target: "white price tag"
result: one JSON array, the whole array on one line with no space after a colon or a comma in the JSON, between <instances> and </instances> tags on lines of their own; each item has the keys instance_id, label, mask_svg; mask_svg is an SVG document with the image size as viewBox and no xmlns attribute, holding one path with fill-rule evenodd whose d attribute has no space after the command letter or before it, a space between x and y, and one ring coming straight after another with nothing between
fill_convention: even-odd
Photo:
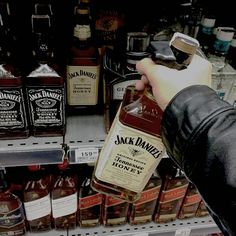
<instances>
[{"instance_id":1,"label":"white price tag","mask_svg":"<svg viewBox=\"0 0 236 236\"><path fill-rule=\"evenodd\" d=\"M177 229L175 233L175 236L189 236L191 232L191 229L189 228L179 228L181 229Z\"/></svg>"},{"instance_id":2,"label":"white price tag","mask_svg":"<svg viewBox=\"0 0 236 236\"><path fill-rule=\"evenodd\" d=\"M96 162L97 158L98 158L99 152L98 148L93 148L81 147L83 148L76 149L75 152L75 162L78 163L91 163Z\"/></svg>"}]
</instances>

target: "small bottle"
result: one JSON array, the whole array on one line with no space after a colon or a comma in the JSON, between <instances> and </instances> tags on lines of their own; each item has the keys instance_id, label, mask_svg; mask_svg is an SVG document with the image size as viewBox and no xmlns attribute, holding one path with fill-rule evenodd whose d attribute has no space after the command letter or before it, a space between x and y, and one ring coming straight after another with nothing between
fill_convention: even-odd
<instances>
[{"instance_id":1,"label":"small bottle","mask_svg":"<svg viewBox=\"0 0 236 236\"><path fill-rule=\"evenodd\" d=\"M31 127L32 135L44 137L49 136L61 136L65 134L66 125L65 124L65 86L62 69L60 67L55 56L53 45L52 31L50 17L47 15L32 15L33 45L33 62L32 68L26 79L26 91L31 123Z\"/></svg>"},{"instance_id":2,"label":"small bottle","mask_svg":"<svg viewBox=\"0 0 236 236\"><path fill-rule=\"evenodd\" d=\"M98 49L93 42L91 25L91 21L88 8L78 6L76 9L75 19L75 23L73 37L73 41L68 53L67 70L67 77L66 81L67 85L67 106L68 114L93 113L102 112L98 109L101 102L99 98L101 94L99 93L100 79L100 57Z\"/></svg>"},{"instance_id":3,"label":"small bottle","mask_svg":"<svg viewBox=\"0 0 236 236\"><path fill-rule=\"evenodd\" d=\"M101 192L132 202L136 201L140 196L143 190L160 161L164 153L165 149L161 139L161 123L163 112L157 103L151 92L151 88L147 87L143 94L134 102L127 105L122 105L117 113L99 156L95 166L95 170L93 174L91 185L96 191ZM174 37L169 43L174 50L177 60L173 66L176 68L186 68L187 64L190 63L193 54L196 50L196 41L189 37L183 37L183 35L178 33ZM162 61L158 58L159 62Z\"/></svg>"},{"instance_id":4,"label":"small bottle","mask_svg":"<svg viewBox=\"0 0 236 236\"><path fill-rule=\"evenodd\" d=\"M82 227L94 227L100 225L101 221L101 216L102 198L102 194L97 192L92 189L90 185L92 176L93 168L93 166L90 166L86 172L86 176L80 187L78 200L79 202L79 207L77 217L77 221L79 226Z\"/></svg>"},{"instance_id":5,"label":"small bottle","mask_svg":"<svg viewBox=\"0 0 236 236\"><path fill-rule=\"evenodd\" d=\"M185 196L180 210L177 218L180 219L190 218L195 216L197 209L201 200L201 197L198 192L195 186L191 183L190 182Z\"/></svg>"},{"instance_id":6,"label":"small bottle","mask_svg":"<svg viewBox=\"0 0 236 236\"><path fill-rule=\"evenodd\" d=\"M0 15L0 139L13 139L26 138L29 136L29 132L28 123L25 105L23 93L23 81L21 73L19 69L16 65L13 60L12 53L10 49L13 45L10 45L11 39L8 34L8 30L5 26L3 20L2 15Z\"/></svg>"},{"instance_id":7,"label":"small bottle","mask_svg":"<svg viewBox=\"0 0 236 236\"><path fill-rule=\"evenodd\" d=\"M128 217L129 203L126 201L107 195L102 195L104 196L103 211L102 215L103 217L102 219L104 227L105 226L109 226L107 227L114 226L123 225L127 223L128 221Z\"/></svg>"},{"instance_id":8,"label":"small bottle","mask_svg":"<svg viewBox=\"0 0 236 236\"><path fill-rule=\"evenodd\" d=\"M25 235L26 229L25 222L25 218L23 206L21 201L20 198L15 195L9 191L9 187L10 187L3 169L1 169L0 172L0 235L4 235L8 236L12 235L19 236Z\"/></svg>"},{"instance_id":9,"label":"small bottle","mask_svg":"<svg viewBox=\"0 0 236 236\"><path fill-rule=\"evenodd\" d=\"M24 205L28 227L30 232L38 232L47 231L51 230L51 209L50 188L50 184L47 177L43 175L45 174L41 166L29 166L28 180L26 181L23 192L24 200Z\"/></svg>"},{"instance_id":10,"label":"small bottle","mask_svg":"<svg viewBox=\"0 0 236 236\"><path fill-rule=\"evenodd\" d=\"M68 160L65 157L63 165L58 165L59 173L53 185L51 193L52 215L54 227L55 229L60 230L72 229L76 227L76 223L77 201L77 184L76 179L71 169L70 169Z\"/></svg>"},{"instance_id":11,"label":"small bottle","mask_svg":"<svg viewBox=\"0 0 236 236\"><path fill-rule=\"evenodd\" d=\"M161 163L158 167L159 172L162 177L163 181L163 185L160 193L156 209L153 216L153 221L156 223L164 223L176 220L185 195L188 187L189 182L180 169L176 167L170 158L164 158Z\"/></svg>"},{"instance_id":12,"label":"small bottle","mask_svg":"<svg viewBox=\"0 0 236 236\"><path fill-rule=\"evenodd\" d=\"M156 204L160 191L162 183L162 179L161 178L156 170L148 182L141 194L141 196L139 200L131 204L130 208L129 217L129 223L132 225L142 224L147 223L152 221L152 217L155 209Z\"/></svg>"}]
</instances>

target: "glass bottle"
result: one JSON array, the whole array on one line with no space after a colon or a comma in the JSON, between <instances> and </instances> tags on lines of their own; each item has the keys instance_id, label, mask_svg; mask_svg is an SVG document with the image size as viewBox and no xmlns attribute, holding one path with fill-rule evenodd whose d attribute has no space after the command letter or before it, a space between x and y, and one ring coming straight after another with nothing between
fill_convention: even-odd
<instances>
[{"instance_id":1,"label":"glass bottle","mask_svg":"<svg viewBox=\"0 0 236 236\"><path fill-rule=\"evenodd\" d=\"M151 88L147 87L142 95L134 102L126 105L122 105L117 113L96 163L91 185L96 191L111 195L118 198L124 199L127 201L134 202L139 198L145 186L162 158L165 149L161 139L161 123L163 112L157 103L151 92ZM170 42L170 46L177 60L170 66L180 69L186 68L195 52L198 45L197 41L190 37L176 32ZM155 61L162 64L162 60L156 56Z\"/></svg>"},{"instance_id":2,"label":"glass bottle","mask_svg":"<svg viewBox=\"0 0 236 236\"><path fill-rule=\"evenodd\" d=\"M58 165L59 173L53 185L51 193L52 213L54 228L58 230L62 230L71 229L76 227L77 200L77 184L75 176L69 166L69 162L66 158L63 165Z\"/></svg>"},{"instance_id":3,"label":"glass bottle","mask_svg":"<svg viewBox=\"0 0 236 236\"><path fill-rule=\"evenodd\" d=\"M22 203L20 199L15 195L9 191L9 184L6 178L6 176L3 169L1 169L0 172L0 235L9 236L11 235L20 236L24 235L26 231L25 221L25 217Z\"/></svg>"},{"instance_id":4,"label":"glass bottle","mask_svg":"<svg viewBox=\"0 0 236 236\"><path fill-rule=\"evenodd\" d=\"M172 221L176 220L188 187L189 182L180 169L176 166L174 164L170 158L164 158L158 167L159 172L162 177L163 181L163 185L160 193L156 209L153 216L153 221L157 223L163 223Z\"/></svg>"},{"instance_id":5,"label":"glass bottle","mask_svg":"<svg viewBox=\"0 0 236 236\"><path fill-rule=\"evenodd\" d=\"M42 167L38 166L29 166L28 179L25 184L23 192L24 205L28 227L30 232L38 232L47 231L51 230L51 211L50 188L50 184L47 177L44 174Z\"/></svg>"},{"instance_id":6,"label":"glass bottle","mask_svg":"<svg viewBox=\"0 0 236 236\"><path fill-rule=\"evenodd\" d=\"M11 139L26 138L29 136L29 132L28 123L24 100L23 91L23 82L21 73L15 62L13 60L12 53L10 49L12 47L11 43L13 38L9 37L7 26L6 28L1 14L0 16L0 139Z\"/></svg>"},{"instance_id":7,"label":"glass bottle","mask_svg":"<svg viewBox=\"0 0 236 236\"><path fill-rule=\"evenodd\" d=\"M53 40L51 23L49 15L32 15L33 44L33 63L31 71L26 78L26 88L27 98L30 114L32 134L34 136L60 136L65 134L66 125L65 124L65 97L63 72L57 61L53 46Z\"/></svg>"},{"instance_id":8,"label":"glass bottle","mask_svg":"<svg viewBox=\"0 0 236 236\"><path fill-rule=\"evenodd\" d=\"M90 185L92 176L93 169L94 167L90 165L86 171L86 176L80 187L78 200L79 202L79 207L77 217L77 221L79 226L82 227L94 227L100 225L101 221L101 216L102 198L102 194L97 192L92 189Z\"/></svg>"},{"instance_id":9,"label":"glass bottle","mask_svg":"<svg viewBox=\"0 0 236 236\"><path fill-rule=\"evenodd\" d=\"M79 114L84 113L92 113L102 112L98 109L101 102L99 98L100 97L99 88L100 82L100 57L98 49L93 42L91 25L91 21L88 8L77 6L75 17L75 22L72 45L70 46L68 54L67 71L67 77L66 81L67 85L67 106L68 114L74 114L75 112Z\"/></svg>"}]
</instances>

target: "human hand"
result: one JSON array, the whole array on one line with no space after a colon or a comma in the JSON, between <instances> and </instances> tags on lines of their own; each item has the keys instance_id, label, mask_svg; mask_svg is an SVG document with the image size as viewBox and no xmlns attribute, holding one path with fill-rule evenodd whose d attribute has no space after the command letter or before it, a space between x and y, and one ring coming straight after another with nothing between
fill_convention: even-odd
<instances>
[{"instance_id":1,"label":"human hand","mask_svg":"<svg viewBox=\"0 0 236 236\"><path fill-rule=\"evenodd\" d=\"M153 94L158 104L164 112L166 107L172 98L179 92L183 89L189 86L196 85L204 85L211 86L211 76L212 64L207 60L195 54L190 64L186 69L182 70L178 70L157 64L156 64L149 58L145 58L140 61L135 65L138 71L142 76L140 81L136 82L136 90L143 90L148 83L152 88Z\"/></svg>"}]
</instances>

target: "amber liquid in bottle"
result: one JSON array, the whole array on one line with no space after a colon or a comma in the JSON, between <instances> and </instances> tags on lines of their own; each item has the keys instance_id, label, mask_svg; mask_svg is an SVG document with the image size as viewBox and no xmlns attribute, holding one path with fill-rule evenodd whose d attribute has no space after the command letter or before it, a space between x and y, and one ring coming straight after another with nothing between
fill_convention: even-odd
<instances>
[{"instance_id":1,"label":"amber liquid in bottle","mask_svg":"<svg viewBox=\"0 0 236 236\"><path fill-rule=\"evenodd\" d=\"M101 221L101 216L102 198L102 194L97 192L92 189L90 185L92 176L93 167L89 167L89 168L86 172L86 176L80 187L79 194L79 206L77 219L79 227L94 227L100 225Z\"/></svg>"},{"instance_id":2,"label":"amber liquid in bottle","mask_svg":"<svg viewBox=\"0 0 236 236\"><path fill-rule=\"evenodd\" d=\"M26 78L26 85L27 99L30 113L31 127L33 136L61 136L65 134L65 93L64 89L65 85L60 66L57 63L53 49L51 44L50 19L46 14L44 18L33 15L32 20L34 29L33 36L34 34L33 62L32 69ZM43 26L47 29L42 30Z\"/></svg>"},{"instance_id":3,"label":"amber liquid in bottle","mask_svg":"<svg viewBox=\"0 0 236 236\"><path fill-rule=\"evenodd\" d=\"M24 205L29 231L36 232L47 231L51 229L51 211L50 188L50 184L47 177L43 175L43 171L41 167L37 167L31 166L29 173L29 178L24 187L24 193L23 191L24 199Z\"/></svg>"},{"instance_id":4,"label":"amber liquid in bottle","mask_svg":"<svg viewBox=\"0 0 236 236\"><path fill-rule=\"evenodd\" d=\"M11 235L20 236L24 235L26 231L25 222L25 217L22 203L19 197L18 197L9 191L9 188L4 171L5 170L0 170L0 235L4 235L9 236Z\"/></svg>"},{"instance_id":5,"label":"amber liquid in bottle","mask_svg":"<svg viewBox=\"0 0 236 236\"><path fill-rule=\"evenodd\" d=\"M80 7L79 4L76 9L74 30L73 41L68 53L67 72L67 77L66 81L67 87L67 106L68 114L93 114L101 111L98 109L100 104L99 98L100 65L100 57L98 49L92 42L92 33L90 17L88 8Z\"/></svg>"},{"instance_id":6,"label":"amber liquid in bottle","mask_svg":"<svg viewBox=\"0 0 236 236\"><path fill-rule=\"evenodd\" d=\"M72 172L69 166L59 166L60 172L56 179L51 193L52 203L52 216L55 230L56 229L65 230L67 229L71 229L76 227L76 223L77 201L77 183L75 175Z\"/></svg>"}]
</instances>

